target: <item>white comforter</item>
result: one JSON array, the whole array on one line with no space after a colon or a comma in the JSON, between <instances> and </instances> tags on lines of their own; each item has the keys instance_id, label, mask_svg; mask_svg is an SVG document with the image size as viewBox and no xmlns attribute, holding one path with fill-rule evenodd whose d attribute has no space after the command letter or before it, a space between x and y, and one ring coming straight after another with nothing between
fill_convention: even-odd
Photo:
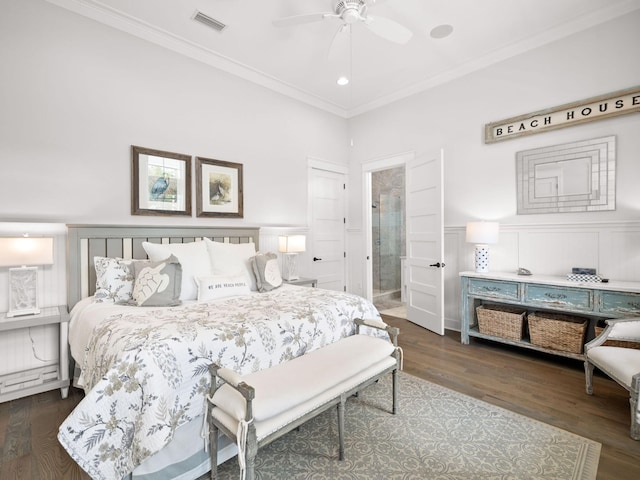
<instances>
[{"instance_id":1,"label":"white comforter","mask_svg":"<svg viewBox=\"0 0 640 480\"><path fill-rule=\"evenodd\" d=\"M86 396L60 427L58 439L77 463L95 479L121 479L147 458L170 442L177 428L204 412L205 396L209 388L208 364L215 362L243 374L270 367L353 334L355 318L380 318L372 303L354 295L320 289L286 285L271 292L230 298L206 303L192 303L178 307L147 309L83 303L85 318L75 310L70 334L73 357L82 362L82 375ZM86 340L86 350L79 347ZM100 309L107 313L106 317L100 315Z\"/></svg>"}]
</instances>

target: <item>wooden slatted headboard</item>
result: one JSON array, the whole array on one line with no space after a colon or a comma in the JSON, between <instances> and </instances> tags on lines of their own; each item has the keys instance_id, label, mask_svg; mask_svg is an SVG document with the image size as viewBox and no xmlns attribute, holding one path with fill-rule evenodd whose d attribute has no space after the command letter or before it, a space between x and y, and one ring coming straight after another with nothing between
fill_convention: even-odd
<instances>
[{"instance_id":1,"label":"wooden slatted headboard","mask_svg":"<svg viewBox=\"0 0 640 480\"><path fill-rule=\"evenodd\" d=\"M186 226L180 227L140 226L67 225L67 301L70 309L81 299L91 295L95 292L96 275L93 260L93 256L116 257L128 259L146 259L147 255L141 244L145 241L156 243L184 243L201 240L206 237L214 241L232 243L255 243L257 251L259 246L259 229L255 227L239 227L235 228Z\"/></svg>"}]
</instances>

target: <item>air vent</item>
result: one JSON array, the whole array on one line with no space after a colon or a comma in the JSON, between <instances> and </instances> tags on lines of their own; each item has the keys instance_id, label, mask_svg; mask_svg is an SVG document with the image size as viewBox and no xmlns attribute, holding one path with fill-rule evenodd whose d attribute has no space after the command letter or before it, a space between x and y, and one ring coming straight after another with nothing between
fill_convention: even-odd
<instances>
[{"instance_id":1,"label":"air vent","mask_svg":"<svg viewBox=\"0 0 640 480\"><path fill-rule=\"evenodd\" d=\"M219 32L221 32L226 26L225 24L199 11L196 11L193 17L192 16L193 20L197 21Z\"/></svg>"}]
</instances>

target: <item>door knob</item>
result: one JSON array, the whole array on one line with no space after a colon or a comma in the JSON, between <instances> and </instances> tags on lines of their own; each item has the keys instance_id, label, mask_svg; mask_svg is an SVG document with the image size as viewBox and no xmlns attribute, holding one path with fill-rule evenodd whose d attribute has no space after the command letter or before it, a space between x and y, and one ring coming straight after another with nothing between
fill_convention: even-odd
<instances>
[{"instance_id":1,"label":"door knob","mask_svg":"<svg viewBox=\"0 0 640 480\"><path fill-rule=\"evenodd\" d=\"M438 263L431 264L428 266L440 268L441 267L445 267L445 263L444 263L436 262Z\"/></svg>"},{"instance_id":2,"label":"door knob","mask_svg":"<svg viewBox=\"0 0 640 480\"><path fill-rule=\"evenodd\" d=\"M314 256L313 259L313 261L320 261L323 259Z\"/></svg>"}]
</instances>

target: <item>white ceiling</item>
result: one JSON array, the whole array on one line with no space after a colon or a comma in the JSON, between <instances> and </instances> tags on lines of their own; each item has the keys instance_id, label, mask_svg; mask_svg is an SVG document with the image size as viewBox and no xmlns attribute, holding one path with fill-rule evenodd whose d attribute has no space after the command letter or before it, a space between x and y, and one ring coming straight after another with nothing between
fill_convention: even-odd
<instances>
[{"instance_id":1,"label":"white ceiling","mask_svg":"<svg viewBox=\"0 0 640 480\"><path fill-rule=\"evenodd\" d=\"M414 34L406 45L395 44L375 35L362 24L352 25L352 64L327 60L327 52L340 22L335 19L283 28L273 27L272 20L293 15L332 11L336 0L47 0L53 3L206 63L233 74L344 117L350 117L461 76L494 63L639 9L639 0L369 0L369 15L389 18L409 28ZM217 32L191 19L197 10L228 25L222 32ZM444 24L453 25L453 33L444 39L432 39L428 33L435 27ZM344 88L335 84L339 72L351 70L351 83Z\"/></svg>"}]
</instances>

